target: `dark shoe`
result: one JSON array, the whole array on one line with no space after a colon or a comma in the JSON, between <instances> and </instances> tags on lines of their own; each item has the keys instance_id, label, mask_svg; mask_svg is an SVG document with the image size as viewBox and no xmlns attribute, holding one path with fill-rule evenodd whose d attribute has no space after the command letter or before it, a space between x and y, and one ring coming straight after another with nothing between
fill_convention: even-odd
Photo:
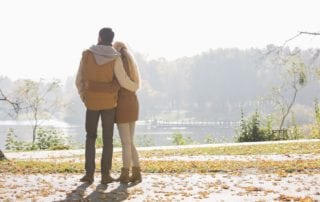
<instances>
[{"instance_id":1,"label":"dark shoe","mask_svg":"<svg viewBox=\"0 0 320 202\"><path fill-rule=\"evenodd\" d=\"M101 184L108 184L113 182L115 180L109 175L111 174L102 174L101 179Z\"/></svg>"},{"instance_id":2,"label":"dark shoe","mask_svg":"<svg viewBox=\"0 0 320 202\"><path fill-rule=\"evenodd\" d=\"M134 183L138 183L142 182L141 170L140 167L132 167L132 175L129 180L130 182Z\"/></svg>"},{"instance_id":3,"label":"dark shoe","mask_svg":"<svg viewBox=\"0 0 320 202\"><path fill-rule=\"evenodd\" d=\"M80 180L80 182L84 182L91 183L94 181L94 175L92 174L85 174Z\"/></svg>"},{"instance_id":4,"label":"dark shoe","mask_svg":"<svg viewBox=\"0 0 320 202\"><path fill-rule=\"evenodd\" d=\"M120 183L129 183L129 169L127 168L121 168L121 173L119 178L117 179L116 180L116 181L120 181Z\"/></svg>"}]
</instances>

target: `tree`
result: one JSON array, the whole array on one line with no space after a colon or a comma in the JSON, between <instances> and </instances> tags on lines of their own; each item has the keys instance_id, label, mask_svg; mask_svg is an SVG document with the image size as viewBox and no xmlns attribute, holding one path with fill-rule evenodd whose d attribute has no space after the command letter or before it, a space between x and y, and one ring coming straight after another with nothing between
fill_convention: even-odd
<instances>
[{"instance_id":1,"label":"tree","mask_svg":"<svg viewBox=\"0 0 320 202\"><path fill-rule=\"evenodd\" d=\"M19 86L16 91L15 94L20 101L21 111L26 115L29 120L32 120L32 130L33 128L32 137L32 143L34 144L36 139L37 131L38 127L42 124L41 120L45 120L51 118L53 114L61 103L59 98L57 94L60 89L60 81L56 80L46 83L41 79L37 82L30 80L23 80L19 81Z\"/></svg>"},{"instance_id":2,"label":"tree","mask_svg":"<svg viewBox=\"0 0 320 202\"><path fill-rule=\"evenodd\" d=\"M280 107L281 115L280 119L279 130L282 130L284 124L286 119L291 111L292 108L296 100L298 93L307 83L307 79L305 65L301 58L297 55L289 55L285 61L283 67L282 75L282 81L279 88L273 88L273 97L276 104ZM284 98L288 96L290 98Z\"/></svg>"},{"instance_id":3,"label":"tree","mask_svg":"<svg viewBox=\"0 0 320 202\"><path fill-rule=\"evenodd\" d=\"M273 100L280 109L281 113L279 128L279 130L282 130L286 120L296 100L298 93L307 84L307 70L308 68L310 73L315 73L320 75L320 68L313 65L318 57L319 59L320 50L317 50L312 53L310 58L306 59L302 58L301 54L301 50L297 48L295 50L291 51L286 47L289 42L293 40L302 35L308 35L319 36L320 33L316 32L305 32L301 31L294 36L287 40L280 46L272 46L264 55L267 60L272 61L271 64L280 67L281 77L280 76L281 81L278 87L273 87L272 94ZM290 98L285 99L289 96ZM312 75L308 75L310 77Z\"/></svg>"},{"instance_id":4,"label":"tree","mask_svg":"<svg viewBox=\"0 0 320 202\"><path fill-rule=\"evenodd\" d=\"M18 113L20 109L20 106L18 102L13 101L9 98L3 93L2 89L0 89L0 102L5 102L11 105L15 112ZM7 159L4 154L1 150L0 148L0 161L5 160Z\"/></svg>"}]
</instances>

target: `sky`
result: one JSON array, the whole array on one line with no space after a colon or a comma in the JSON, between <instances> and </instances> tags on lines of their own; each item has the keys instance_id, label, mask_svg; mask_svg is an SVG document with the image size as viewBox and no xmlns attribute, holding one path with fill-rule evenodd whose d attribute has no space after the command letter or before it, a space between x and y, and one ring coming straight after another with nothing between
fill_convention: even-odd
<instances>
[{"instance_id":1,"label":"sky","mask_svg":"<svg viewBox=\"0 0 320 202\"><path fill-rule=\"evenodd\" d=\"M63 79L76 74L82 51L86 49L97 42L99 28L110 27L115 31L115 40L125 41L132 51L141 53L148 59L164 58L171 60L186 56L194 56L210 49L225 48L238 48L242 49L257 48L263 48L270 44L280 45L300 31L320 32L320 1L313 0L184 0L88 0L12 0L8 1L0 1L0 76L7 76L13 79L25 78L36 79L42 78L49 79L54 78ZM290 42L289 46L305 48L320 48L320 37L302 36Z\"/></svg>"}]
</instances>

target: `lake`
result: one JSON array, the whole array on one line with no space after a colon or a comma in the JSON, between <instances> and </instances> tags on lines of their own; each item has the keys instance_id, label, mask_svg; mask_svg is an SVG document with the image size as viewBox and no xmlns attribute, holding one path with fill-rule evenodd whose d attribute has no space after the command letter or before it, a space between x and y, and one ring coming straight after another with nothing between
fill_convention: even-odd
<instances>
[{"instance_id":1,"label":"lake","mask_svg":"<svg viewBox=\"0 0 320 202\"><path fill-rule=\"evenodd\" d=\"M173 135L178 133L182 134L184 138L190 137L195 143L206 143L205 139L209 137L214 138L216 142L233 142L236 128L238 127L239 123L235 122L183 122L176 122L158 121L153 120L153 121L137 121L135 140L137 146L156 146L173 145ZM32 139L32 129L30 121L14 121L9 120L5 121L0 121L0 149L5 149L5 141L9 128L13 128L15 133L20 140L31 141ZM61 130L64 134L68 136L70 140L80 146L84 144L85 138L85 130L84 125L73 125L57 120L48 120L42 121L41 125L45 127L54 127ZM115 126L114 135L115 139L119 142L119 134Z\"/></svg>"}]
</instances>

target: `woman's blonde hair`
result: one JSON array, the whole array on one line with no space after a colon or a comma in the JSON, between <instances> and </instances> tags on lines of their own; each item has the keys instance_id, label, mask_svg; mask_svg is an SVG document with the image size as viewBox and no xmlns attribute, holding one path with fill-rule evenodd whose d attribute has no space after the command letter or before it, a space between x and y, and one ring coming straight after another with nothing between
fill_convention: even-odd
<instances>
[{"instance_id":1,"label":"woman's blonde hair","mask_svg":"<svg viewBox=\"0 0 320 202\"><path fill-rule=\"evenodd\" d=\"M114 42L113 47L127 59L129 67L129 75L130 77L133 81L138 83L140 87L140 77L138 68L133 56L128 49L125 43L119 41L115 41L117 42Z\"/></svg>"}]
</instances>

